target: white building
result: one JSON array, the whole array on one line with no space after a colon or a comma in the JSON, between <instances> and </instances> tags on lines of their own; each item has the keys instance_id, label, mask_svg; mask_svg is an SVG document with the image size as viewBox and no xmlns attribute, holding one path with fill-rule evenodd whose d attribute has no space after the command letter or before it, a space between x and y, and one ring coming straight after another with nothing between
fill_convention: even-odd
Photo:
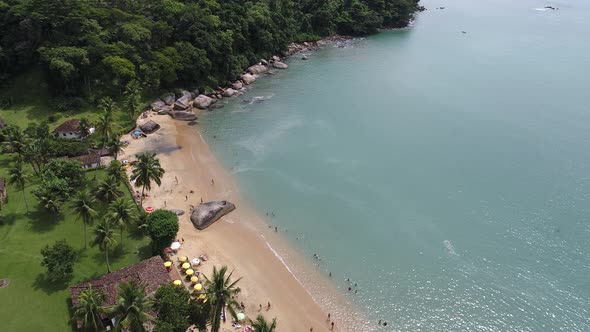
<instances>
[{"instance_id":1,"label":"white building","mask_svg":"<svg viewBox=\"0 0 590 332\"><path fill-rule=\"evenodd\" d=\"M81 139L80 121L77 119L70 119L59 126L54 130L56 137L60 138L71 139Z\"/></svg>"}]
</instances>

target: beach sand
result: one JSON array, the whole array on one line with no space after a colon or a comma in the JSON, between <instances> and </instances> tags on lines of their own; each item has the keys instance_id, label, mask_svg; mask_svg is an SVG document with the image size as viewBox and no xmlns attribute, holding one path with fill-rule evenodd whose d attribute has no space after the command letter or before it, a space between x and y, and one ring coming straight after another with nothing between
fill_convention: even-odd
<instances>
[{"instance_id":1,"label":"beach sand","mask_svg":"<svg viewBox=\"0 0 590 332\"><path fill-rule=\"evenodd\" d=\"M202 137L198 128L165 116L160 116L150 113L149 118L137 120L139 124L153 119L161 125L161 129L145 138L133 139L128 136L121 138L131 142L118 159L135 161L135 154L145 151L155 152L166 172L160 187L153 185L148 197L144 201L144 207L185 210L185 214L179 217L180 229L177 238L185 241L178 254L188 256L190 260L206 253L208 260L197 269L209 277L213 266L227 265L230 270L234 270L233 279L243 277L238 286L242 289L237 299L246 305L245 315L253 319L261 312L267 319L277 318L279 331L309 331L312 326L314 331L330 331L330 326L327 320L328 311L332 313L336 331L355 331L349 327L355 325L347 317L360 317L347 299L336 292L326 278L310 266L306 268L306 276L311 275L316 289L321 289L323 294L314 294L315 300L270 248L280 247L284 250L289 250L287 245L242 198L232 177L215 157ZM204 202L215 200L228 200L236 205L237 209L203 231L196 230L190 221L190 205L198 206L202 198ZM229 320L222 327L222 331L234 331ZM290 264L298 255L291 252L289 259ZM299 259L297 266L311 265ZM268 302L272 305L270 310L265 310ZM259 304L264 307L259 313Z\"/></svg>"}]
</instances>

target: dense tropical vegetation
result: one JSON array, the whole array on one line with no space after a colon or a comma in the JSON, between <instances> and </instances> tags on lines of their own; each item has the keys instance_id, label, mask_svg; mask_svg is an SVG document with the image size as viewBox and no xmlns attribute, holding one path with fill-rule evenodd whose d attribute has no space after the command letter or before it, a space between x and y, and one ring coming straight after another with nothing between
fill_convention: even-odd
<instances>
[{"instance_id":1,"label":"dense tropical vegetation","mask_svg":"<svg viewBox=\"0 0 590 332\"><path fill-rule=\"evenodd\" d=\"M289 42L314 40L331 34L360 35L372 33L383 27L399 27L407 25L418 8L418 0L159 0L142 1L85 0L0 0L0 80L7 83L14 77L35 68L43 71L48 85L55 95L77 97L83 96L88 100L104 95L127 95L124 108L134 112L140 100L141 86L153 91L178 85L198 87L214 87L234 78L248 65L285 50ZM59 101L59 108L76 108L83 100L73 98ZM11 99L2 101L9 106Z\"/></svg>"}]
</instances>

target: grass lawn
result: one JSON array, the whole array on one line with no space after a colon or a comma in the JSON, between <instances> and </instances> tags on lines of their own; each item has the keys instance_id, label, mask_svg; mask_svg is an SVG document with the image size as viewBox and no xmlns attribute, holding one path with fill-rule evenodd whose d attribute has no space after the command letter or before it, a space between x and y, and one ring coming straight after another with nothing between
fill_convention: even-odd
<instances>
[{"instance_id":1,"label":"grass lawn","mask_svg":"<svg viewBox=\"0 0 590 332\"><path fill-rule=\"evenodd\" d=\"M96 105L89 105L82 109L76 111L58 112L51 109L51 105L52 97L43 78L43 73L39 71L32 71L15 78L13 82L8 86L0 89L0 99L10 97L14 104L8 108L4 108L0 107L0 117L5 123L19 126L21 129L25 129L29 124L35 122L39 123L47 120L51 130L66 121L72 118L88 118L91 123L95 123L100 113L97 109ZM129 118L129 115L122 110L123 101L121 96L116 102L120 109L114 115L115 122L124 129L130 130L130 124L134 122ZM51 114L53 121L49 121Z\"/></svg>"},{"instance_id":2,"label":"grass lawn","mask_svg":"<svg viewBox=\"0 0 590 332\"><path fill-rule=\"evenodd\" d=\"M90 247L84 251L83 225L72 213L69 206L64 206L61 216L56 217L47 213L39 207L37 200L30 192L39 183L36 178L26 188L25 193L31 212L27 214L22 193L13 187L8 186L8 204L4 205L1 212L4 220L0 227L0 278L10 278L10 285L0 290L0 331L66 331L71 330L68 286L107 273L104 255L97 247ZM42 258L39 251L47 245L51 245L57 240L64 239L79 252L79 257L74 266L74 276L72 280L62 285L52 284L45 279L45 268L40 265ZM136 230L129 229L124 232L124 251L119 247L113 250L111 257L111 266L113 270L127 266L151 256L148 238L140 235ZM0 177L6 177L13 158L4 154L0 156ZM95 183L106 175L103 171L87 172L87 177ZM88 229L89 245L93 237L92 225ZM122 187L127 197L131 199L129 192ZM99 217L105 207L98 209ZM118 243L120 238L117 230L116 239Z\"/></svg>"}]
</instances>

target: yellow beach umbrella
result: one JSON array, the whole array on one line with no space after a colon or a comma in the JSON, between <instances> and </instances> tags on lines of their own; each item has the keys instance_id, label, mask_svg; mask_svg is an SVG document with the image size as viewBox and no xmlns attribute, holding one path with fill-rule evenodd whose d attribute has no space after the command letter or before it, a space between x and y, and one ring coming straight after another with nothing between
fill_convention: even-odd
<instances>
[{"instance_id":1,"label":"yellow beach umbrella","mask_svg":"<svg viewBox=\"0 0 590 332\"><path fill-rule=\"evenodd\" d=\"M206 295L204 294L202 294L198 296L198 299L202 299L200 300L205 299L206 299Z\"/></svg>"},{"instance_id":2,"label":"yellow beach umbrella","mask_svg":"<svg viewBox=\"0 0 590 332\"><path fill-rule=\"evenodd\" d=\"M194 290L198 291L202 290L202 284L199 283L194 286Z\"/></svg>"},{"instance_id":3,"label":"yellow beach umbrella","mask_svg":"<svg viewBox=\"0 0 590 332\"><path fill-rule=\"evenodd\" d=\"M185 262L187 261L187 257L185 256L180 256L178 259L179 261L184 263Z\"/></svg>"},{"instance_id":4,"label":"yellow beach umbrella","mask_svg":"<svg viewBox=\"0 0 590 332\"><path fill-rule=\"evenodd\" d=\"M194 270L192 269L187 269L186 272L187 275L190 276L194 274Z\"/></svg>"},{"instance_id":5,"label":"yellow beach umbrella","mask_svg":"<svg viewBox=\"0 0 590 332\"><path fill-rule=\"evenodd\" d=\"M164 263L164 266L168 268L169 267L171 267L172 263L173 262L167 261Z\"/></svg>"},{"instance_id":6,"label":"yellow beach umbrella","mask_svg":"<svg viewBox=\"0 0 590 332\"><path fill-rule=\"evenodd\" d=\"M191 279L190 279L193 284L198 282L199 280L197 276L192 276Z\"/></svg>"},{"instance_id":7,"label":"yellow beach umbrella","mask_svg":"<svg viewBox=\"0 0 590 332\"><path fill-rule=\"evenodd\" d=\"M190 264L188 263L183 263L182 266L182 268L186 270L190 268Z\"/></svg>"},{"instance_id":8,"label":"yellow beach umbrella","mask_svg":"<svg viewBox=\"0 0 590 332\"><path fill-rule=\"evenodd\" d=\"M182 285L182 281L180 280L174 280L173 283L175 286L179 286Z\"/></svg>"}]
</instances>

